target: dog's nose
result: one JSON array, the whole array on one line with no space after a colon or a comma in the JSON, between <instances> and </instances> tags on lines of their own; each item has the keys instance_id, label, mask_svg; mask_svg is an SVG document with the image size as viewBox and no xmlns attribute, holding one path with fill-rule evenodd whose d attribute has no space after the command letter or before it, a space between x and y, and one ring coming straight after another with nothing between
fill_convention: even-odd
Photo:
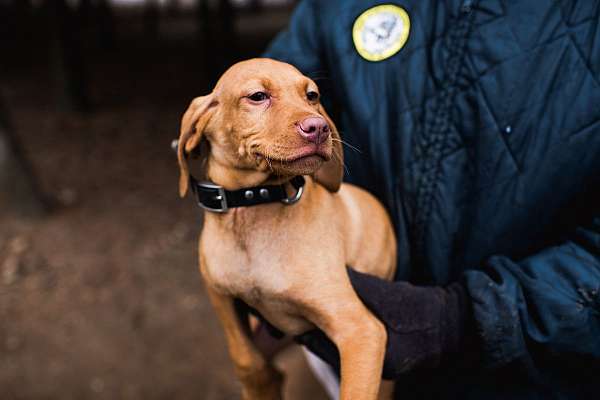
<instances>
[{"instance_id":1,"label":"dog's nose","mask_svg":"<svg viewBox=\"0 0 600 400\"><path fill-rule=\"evenodd\" d=\"M324 142L328 137L330 133L330 128L328 124L324 118L320 117L308 117L297 124L297 130L300 135L307 140L314 143L319 144Z\"/></svg>"}]
</instances>

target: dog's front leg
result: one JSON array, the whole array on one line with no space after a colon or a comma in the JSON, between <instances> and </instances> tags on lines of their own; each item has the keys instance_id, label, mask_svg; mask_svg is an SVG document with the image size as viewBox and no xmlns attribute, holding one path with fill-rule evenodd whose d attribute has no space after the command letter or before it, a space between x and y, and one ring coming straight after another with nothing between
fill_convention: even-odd
<instances>
[{"instance_id":1,"label":"dog's front leg","mask_svg":"<svg viewBox=\"0 0 600 400\"><path fill-rule=\"evenodd\" d=\"M331 334L340 354L341 375L340 400L361 399L378 399L387 336L385 327L368 312L353 315L352 321L346 320L347 324L338 326Z\"/></svg>"},{"instance_id":2,"label":"dog's front leg","mask_svg":"<svg viewBox=\"0 0 600 400\"><path fill-rule=\"evenodd\" d=\"M283 379L282 374L271 365L254 345L244 330L236 313L233 302L233 298L219 294L207 285L208 295L224 328L230 356L233 362L238 377L243 385L242 396L244 400L281 400L281 387Z\"/></svg>"},{"instance_id":3,"label":"dog's front leg","mask_svg":"<svg viewBox=\"0 0 600 400\"><path fill-rule=\"evenodd\" d=\"M316 322L319 326L335 344L340 354L341 375L340 394L340 400L377 400L380 386L387 335L383 324L370 313L354 293L347 290L341 290L345 294L336 297L336 301L321 305L317 311L322 313Z\"/></svg>"}]
</instances>

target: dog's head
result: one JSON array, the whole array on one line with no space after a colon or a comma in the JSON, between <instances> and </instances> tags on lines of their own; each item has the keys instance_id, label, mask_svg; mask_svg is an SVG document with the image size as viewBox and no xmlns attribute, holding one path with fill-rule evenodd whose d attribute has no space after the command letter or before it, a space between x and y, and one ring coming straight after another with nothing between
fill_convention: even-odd
<instances>
[{"instance_id":1,"label":"dog's head","mask_svg":"<svg viewBox=\"0 0 600 400\"><path fill-rule=\"evenodd\" d=\"M211 94L194 99L182 118L178 150L178 158L180 169L180 195L184 196L188 188L189 169L186 158L206 139L207 151L201 152L208 179L215 181L241 182L249 177L253 180L265 181L271 177L291 177L297 175L314 175L315 179L331 191L338 191L343 173L343 155L339 133L320 103L318 86L291 65L268 59L253 59L236 64L224 73Z\"/></svg>"}]
</instances>

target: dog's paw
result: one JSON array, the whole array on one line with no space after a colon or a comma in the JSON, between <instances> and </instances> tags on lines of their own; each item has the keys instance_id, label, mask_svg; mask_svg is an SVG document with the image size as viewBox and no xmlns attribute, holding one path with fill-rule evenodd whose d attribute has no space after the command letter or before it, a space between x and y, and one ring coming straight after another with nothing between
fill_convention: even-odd
<instances>
[{"instance_id":1,"label":"dog's paw","mask_svg":"<svg viewBox=\"0 0 600 400\"><path fill-rule=\"evenodd\" d=\"M270 387L263 388L259 390L244 390L242 394L242 400L282 400L281 387L272 387L268 386Z\"/></svg>"},{"instance_id":2,"label":"dog's paw","mask_svg":"<svg viewBox=\"0 0 600 400\"><path fill-rule=\"evenodd\" d=\"M243 385L242 396L243 400L282 400L282 386L284 378L283 374L274 368L268 368L264 370L257 371L244 379Z\"/></svg>"}]
</instances>

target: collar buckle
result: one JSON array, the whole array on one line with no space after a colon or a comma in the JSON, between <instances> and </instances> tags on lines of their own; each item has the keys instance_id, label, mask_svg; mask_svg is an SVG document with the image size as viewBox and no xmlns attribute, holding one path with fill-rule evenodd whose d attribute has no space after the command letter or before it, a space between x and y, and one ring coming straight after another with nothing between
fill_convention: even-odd
<instances>
[{"instance_id":1,"label":"collar buckle","mask_svg":"<svg viewBox=\"0 0 600 400\"><path fill-rule=\"evenodd\" d=\"M225 189L221 186L208 182L201 182L196 185L192 185L197 198L197 202L198 206L208 211L212 212L221 213L225 213L229 211L229 207L227 201ZM211 200L216 201L220 203L220 207L212 207L205 204L201 200L199 195L198 190L202 190L206 192L211 192Z\"/></svg>"}]
</instances>

